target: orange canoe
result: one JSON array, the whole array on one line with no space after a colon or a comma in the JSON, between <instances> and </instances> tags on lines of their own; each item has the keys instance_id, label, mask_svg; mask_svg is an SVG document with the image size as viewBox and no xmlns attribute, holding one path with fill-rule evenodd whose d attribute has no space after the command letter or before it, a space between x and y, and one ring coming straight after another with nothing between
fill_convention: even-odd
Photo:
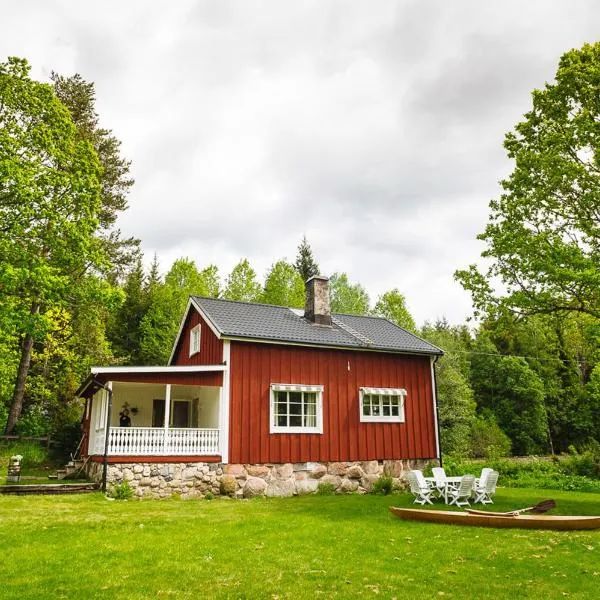
<instances>
[{"instance_id":1,"label":"orange canoe","mask_svg":"<svg viewBox=\"0 0 600 600\"><path fill-rule=\"evenodd\" d=\"M543 529L558 530L577 530L596 529L600 528L600 516L568 516L534 515L511 515L503 516L491 513L487 515L482 511L477 514L449 511L390 507L391 512L402 519L446 524L502 528Z\"/></svg>"}]
</instances>

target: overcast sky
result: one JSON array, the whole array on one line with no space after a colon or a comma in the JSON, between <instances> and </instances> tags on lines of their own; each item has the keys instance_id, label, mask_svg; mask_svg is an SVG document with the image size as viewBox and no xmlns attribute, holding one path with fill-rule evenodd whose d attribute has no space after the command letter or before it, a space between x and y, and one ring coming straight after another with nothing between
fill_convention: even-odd
<instances>
[{"instance_id":1,"label":"overcast sky","mask_svg":"<svg viewBox=\"0 0 600 600\"><path fill-rule=\"evenodd\" d=\"M164 271L177 257L188 256L202 266L215 262L224 276L241 257L247 257L262 280L271 263L281 257L293 261L301 235L306 234L324 274L343 271L366 287L372 298L389 289L399 287L418 323L444 316L456 324L471 314L470 296L453 280L453 271L477 260L483 246L474 239L486 224L489 200L499 193L498 181L512 170L502 148L503 137L530 107L530 91L553 79L561 53L600 38L600 5L597 0L472 2L446 1L251 1L29 2L6 4L0 24L0 61L12 54L29 59L34 77L46 81L52 69L66 76L77 72L95 84L100 122L121 140L136 182L120 225L124 233L141 238L148 261L156 251Z\"/></svg>"}]
</instances>

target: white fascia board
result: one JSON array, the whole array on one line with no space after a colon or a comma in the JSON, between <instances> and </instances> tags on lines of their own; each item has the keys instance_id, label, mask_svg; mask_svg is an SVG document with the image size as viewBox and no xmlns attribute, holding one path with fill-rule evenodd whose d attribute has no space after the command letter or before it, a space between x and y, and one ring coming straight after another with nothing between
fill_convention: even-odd
<instances>
[{"instance_id":1,"label":"white fascia board","mask_svg":"<svg viewBox=\"0 0 600 600\"><path fill-rule=\"evenodd\" d=\"M159 373L183 373L206 372L221 372L226 370L225 365L197 365L192 366L143 366L99 367L92 367L90 372L94 375L111 374L136 374Z\"/></svg>"},{"instance_id":2,"label":"white fascia board","mask_svg":"<svg viewBox=\"0 0 600 600\"><path fill-rule=\"evenodd\" d=\"M167 364L170 365L172 361L181 335L187 318L192 301L191 297L190 297L182 318L180 324L178 332L175 338L173 347Z\"/></svg>"}]
</instances>

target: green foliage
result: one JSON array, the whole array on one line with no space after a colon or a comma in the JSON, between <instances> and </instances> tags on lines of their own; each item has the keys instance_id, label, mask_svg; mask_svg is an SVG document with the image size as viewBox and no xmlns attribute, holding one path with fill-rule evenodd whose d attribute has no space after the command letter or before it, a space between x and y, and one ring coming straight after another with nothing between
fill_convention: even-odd
<instances>
[{"instance_id":1,"label":"green foliage","mask_svg":"<svg viewBox=\"0 0 600 600\"><path fill-rule=\"evenodd\" d=\"M21 462L22 471L26 471L30 469L35 469L48 462L49 459L47 450L40 442L30 441L12 441L10 442L0 442L0 463L3 470L7 467L10 457L16 455L21 455L23 458Z\"/></svg>"},{"instance_id":2,"label":"green foliage","mask_svg":"<svg viewBox=\"0 0 600 600\"><path fill-rule=\"evenodd\" d=\"M482 467L490 467L499 472L498 486L506 487L535 488L558 490L590 492L600 492L600 477L596 475L588 475L587 469L595 463L589 461L588 455L580 462L575 458L568 456L561 456L554 459L531 457L527 459L499 458L482 461L476 461L454 457L444 457L444 466L448 474L461 475L472 473L478 473Z\"/></svg>"},{"instance_id":3,"label":"green foliage","mask_svg":"<svg viewBox=\"0 0 600 600\"><path fill-rule=\"evenodd\" d=\"M471 425L470 442L471 455L475 458L492 458L509 455L511 450L511 440L502 430L498 425L493 414L489 410L486 414L475 417Z\"/></svg>"},{"instance_id":4,"label":"green foliage","mask_svg":"<svg viewBox=\"0 0 600 600\"><path fill-rule=\"evenodd\" d=\"M209 501L215 499L214 493L208 492L204 495L204 499Z\"/></svg>"},{"instance_id":5,"label":"green foliage","mask_svg":"<svg viewBox=\"0 0 600 600\"><path fill-rule=\"evenodd\" d=\"M451 327L446 321L439 321L434 325L425 324L422 334L426 340L444 350L444 355L438 359L435 367L436 371L437 396L441 444L441 448L443 453L467 456L471 454L470 433L475 414L476 407L473 394L469 380L469 362L467 358L467 349L470 336L463 328Z\"/></svg>"},{"instance_id":6,"label":"green foliage","mask_svg":"<svg viewBox=\"0 0 600 600\"><path fill-rule=\"evenodd\" d=\"M49 434L51 425L48 419L48 415L44 413L42 408L38 405L32 405L29 409L22 414L15 429L15 433L20 436L37 437L44 437Z\"/></svg>"},{"instance_id":7,"label":"green foliage","mask_svg":"<svg viewBox=\"0 0 600 600\"><path fill-rule=\"evenodd\" d=\"M504 191L500 198L490 202L491 213L488 225L479 238L488 245L483 254L492 264L483 274L473 264L468 270L456 272L456 277L467 290L471 291L476 309L485 312L504 308L524 314L567 312L586 313L600 319L600 147L598 143L600 132L600 105L598 101L598 82L600 78L600 43L594 43L566 53L561 57L554 82L532 93L533 107L506 137L504 145L515 166L511 175L501 183ZM499 280L506 292L500 299L494 291L492 283Z\"/></svg>"},{"instance_id":8,"label":"green foliage","mask_svg":"<svg viewBox=\"0 0 600 600\"><path fill-rule=\"evenodd\" d=\"M309 278L320 274L318 265L315 260L310 246L305 235L304 235L302 240L298 247L298 251L294 267L299 275L303 285Z\"/></svg>"},{"instance_id":9,"label":"green foliage","mask_svg":"<svg viewBox=\"0 0 600 600\"><path fill-rule=\"evenodd\" d=\"M486 336L480 336L474 347L476 353L472 355L471 370L471 380L479 410L488 409L493 413L501 429L511 438L513 453L520 455L543 453L547 450L547 417L544 402L544 387L538 375L530 368L524 358L500 355Z\"/></svg>"},{"instance_id":10,"label":"green foliage","mask_svg":"<svg viewBox=\"0 0 600 600\"><path fill-rule=\"evenodd\" d=\"M359 284L351 284L346 273L334 273L330 278L330 285L331 307L332 312L350 314L365 315L369 313L369 297L364 287Z\"/></svg>"},{"instance_id":11,"label":"green foliage","mask_svg":"<svg viewBox=\"0 0 600 600\"><path fill-rule=\"evenodd\" d=\"M242 259L233 269L226 281L226 286L223 295L224 298L232 300L248 302L255 302L260 299L261 291L261 287L256 278L256 274L254 270L250 265L248 259Z\"/></svg>"},{"instance_id":12,"label":"green foliage","mask_svg":"<svg viewBox=\"0 0 600 600\"><path fill-rule=\"evenodd\" d=\"M413 318L407 309L405 297L395 288L379 296L374 308L374 314L386 318L403 328L414 333L416 332L416 326Z\"/></svg>"},{"instance_id":13,"label":"green foliage","mask_svg":"<svg viewBox=\"0 0 600 600\"><path fill-rule=\"evenodd\" d=\"M78 132L68 111L56 97L51 86L29 79L29 66L24 59L11 58L0 66L0 212L0 220L3 225L0 231L0 284L4 301L0 310L0 326L12 338L22 338L19 369L6 430L10 432L20 416L34 342L42 341L51 327L52 311L72 308L85 291L79 284L93 268L100 270L108 265L107 256L96 235L101 207L101 167L94 149Z\"/></svg>"},{"instance_id":14,"label":"green foliage","mask_svg":"<svg viewBox=\"0 0 600 600\"><path fill-rule=\"evenodd\" d=\"M378 495L390 495L393 490L393 481L392 477L388 476L380 476L373 484L372 488L371 493Z\"/></svg>"},{"instance_id":15,"label":"green foliage","mask_svg":"<svg viewBox=\"0 0 600 600\"><path fill-rule=\"evenodd\" d=\"M219 289L217 268L211 265L202 270L198 269L194 261L184 258L175 261L166 276L163 283L156 280L156 276L151 273L149 286L147 288L147 299L148 307L139 326L139 359L142 364L166 364L171 354L172 346L179 328L180 323L191 295L210 296L218 293Z\"/></svg>"},{"instance_id":16,"label":"green foliage","mask_svg":"<svg viewBox=\"0 0 600 600\"><path fill-rule=\"evenodd\" d=\"M273 264L267 275L261 297L261 302L271 304L296 308L303 308L305 296L304 284L300 276L293 266L282 259Z\"/></svg>"},{"instance_id":17,"label":"green foliage","mask_svg":"<svg viewBox=\"0 0 600 600\"><path fill-rule=\"evenodd\" d=\"M109 496L117 500L127 500L133 498L133 490L130 485L128 481L123 481L123 482L113 485Z\"/></svg>"},{"instance_id":18,"label":"green foliage","mask_svg":"<svg viewBox=\"0 0 600 600\"><path fill-rule=\"evenodd\" d=\"M320 482L315 493L319 496L331 496L335 494L335 485L331 483Z\"/></svg>"}]
</instances>

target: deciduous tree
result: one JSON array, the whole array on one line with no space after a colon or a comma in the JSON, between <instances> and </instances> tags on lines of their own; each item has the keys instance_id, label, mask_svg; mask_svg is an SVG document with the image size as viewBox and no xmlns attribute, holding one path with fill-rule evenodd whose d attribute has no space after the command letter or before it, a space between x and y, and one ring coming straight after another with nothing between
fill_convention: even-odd
<instances>
[{"instance_id":1,"label":"deciduous tree","mask_svg":"<svg viewBox=\"0 0 600 600\"><path fill-rule=\"evenodd\" d=\"M298 308L304 307L304 283L295 268L284 260L280 260L273 264L267 275L261 297L261 301L265 303Z\"/></svg>"},{"instance_id":2,"label":"deciduous tree","mask_svg":"<svg viewBox=\"0 0 600 600\"><path fill-rule=\"evenodd\" d=\"M42 340L50 327L49 310L71 306L81 291L78 283L90 269L100 269L107 266L107 259L96 237L101 207L101 167L93 147L79 134L68 111L55 95L51 86L34 81L29 76L29 64L23 59L11 58L0 66L0 257L0 292L10 313L0 320L20 337L20 356L6 429L7 434L11 432L20 415L35 340Z\"/></svg>"},{"instance_id":3,"label":"deciduous tree","mask_svg":"<svg viewBox=\"0 0 600 600\"><path fill-rule=\"evenodd\" d=\"M412 332L416 332L416 326L413 318L407 308L405 297L400 293L398 289L393 289L379 296L374 308L374 313L379 316L387 318L399 326Z\"/></svg>"},{"instance_id":4,"label":"deciduous tree","mask_svg":"<svg viewBox=\"0 0 600 600\"><path fill-rule=\"evenodd\" d=\"M364 315L369 314L369 295L363 286L359 284L351 284L346 273L334 273L330 279L331 310L334 312L351 314Z\"/></svg>"},{"instance_id":5,"label":"deciduous tree","mask_svg":"<svg viewBox=\"0 0 600 600\"><path fill-rule=\"evenodd\" d=\"M487 244L483 254L491 264L483 273L473 264L468 270L458 271L455 276L472 294L475 306L480 312L509 310L522 314L566 312L578 312L600 317L600 43L594 43L566 53L561 57L555 81L532 93L533 107L507 136L504 145L515 165L512 174L502 182L503 194L490 203L491 214L486 230L478 237ZM502 289L493 289L498 281Z\"/></svg>"}]
</instances>

